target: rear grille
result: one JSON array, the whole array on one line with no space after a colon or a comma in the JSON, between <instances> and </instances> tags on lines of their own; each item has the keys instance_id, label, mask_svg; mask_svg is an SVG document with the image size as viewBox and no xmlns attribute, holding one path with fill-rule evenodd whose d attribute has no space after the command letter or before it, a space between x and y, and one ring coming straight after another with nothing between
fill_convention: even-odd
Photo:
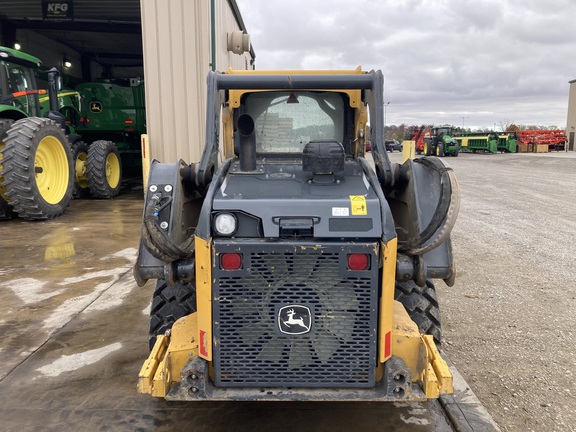
<instances>
[{"instance_id":1,"label":"rear grille","mask_svg":"<svg viewBox=\"0 0 576 432\"><path fill-rule=\"evenodd\" d=\"M378 261L374 244L349 244L343 243L326 245L308 244L291 245L275 243L241 242L217 241L215 247L217 260L221 253L242 251L244 267L241 271L224 271L215 266L215 285L213 291L215 384L221 386L292 387L372 387L375 381ZM365 253L370 255L371 269L364 271L348 271L346 266L347 253Z\"/></svg>"}]
</instances>

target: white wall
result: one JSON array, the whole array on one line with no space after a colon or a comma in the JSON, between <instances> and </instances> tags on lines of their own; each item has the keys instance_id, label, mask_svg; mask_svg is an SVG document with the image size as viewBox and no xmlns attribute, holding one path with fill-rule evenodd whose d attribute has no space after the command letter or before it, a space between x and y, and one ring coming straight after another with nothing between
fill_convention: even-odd
<instances>
[{"instance_id":1,"label":"white wall","mask_svg":"<svg viewBox=\"0 0 576 432\"><path fill-rule=\"evenodd\" d=\"M569 96L567 119L566 134L568 141L567 145L567 149L576 150L576 80L572 80L574 81L570 81Z\"/></svg>"}]
</instances>

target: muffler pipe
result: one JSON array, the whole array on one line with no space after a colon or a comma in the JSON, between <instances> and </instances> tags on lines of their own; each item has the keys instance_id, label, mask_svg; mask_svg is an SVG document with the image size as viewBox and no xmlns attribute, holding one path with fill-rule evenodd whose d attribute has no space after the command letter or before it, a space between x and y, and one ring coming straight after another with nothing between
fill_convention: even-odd
<instances>
[{"instance_id":1,"label":"muffler pipe","mask_svg":"<svg viewBox=\"0 0 576 432\"><path fill-rule=\"evenodd\" d=\"M249 114L243 114L238 117L237 124L237 130L239 134L240 147L239 151L240 165L240 171L251 172L256 170L256 142L254 130L254 120Z\"/></svg>"}]
</instances>

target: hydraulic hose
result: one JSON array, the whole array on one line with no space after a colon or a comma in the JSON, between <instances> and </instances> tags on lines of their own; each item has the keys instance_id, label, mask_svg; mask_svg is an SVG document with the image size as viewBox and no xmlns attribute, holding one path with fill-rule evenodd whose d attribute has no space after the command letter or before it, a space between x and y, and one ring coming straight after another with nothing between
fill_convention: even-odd
<instances>
[{"instance_id":1,"label":"hydraulic hose","mask_svg":"<svg viewBox=\"0 0 576 432\"><path fill-rule=\"evenodd\" d=\"M176 244L168 234L166 230L162 229L158 221L158 212L163 208L170 204L172 198L170 198L160 206L160 202L161 198L159 194L151 196L146 205L144 212L141 237L145 246L153 256L163 261L170 262L180 259L192 258L194 251L194 236L191 236L181 244Z\"/></svg>"}]
</instances>

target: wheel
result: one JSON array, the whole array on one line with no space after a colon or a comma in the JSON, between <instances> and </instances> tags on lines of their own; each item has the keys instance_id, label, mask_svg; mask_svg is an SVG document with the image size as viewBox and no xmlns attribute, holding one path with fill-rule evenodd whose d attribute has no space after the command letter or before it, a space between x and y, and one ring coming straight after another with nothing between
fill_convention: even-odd
<instances>
[{"instance_id":1,"label":"wheel","mask_svg":"<svg viewBox=\"0 0 576 432\"><path fill-rule=\"evenodd\" d=\"M454 152L452 154L453 157L458 157L459 153L459 146L457 143L455 146Z\"/></svg>"},{"instance_id":2,"label":"wheel","mask_svg":"<svg viewBox=\"0 0 576 432\"><path fill-rule=\"evenodd\" d=\"M73 188L73 197L77 199L90 197L90 192L89 185L86 176L86 163L89 147L84 141L76 141L72 146L72 154L75 176L75 180Z\"/></svg>"},{"instance_id":3,"label":"wheel","mask_svg":"<svg viewBox=\"0 0 576 432\"><path fill-rule=\"evenodd\" d=\"M9 219L17 215L13 211L13 207L9 205L5 197L5 191L2 185L3 180L0 175L0 218L5 218ZM11 127L14 121L11 119L0 119L0 173L2 170L2 154L4 146L4 141L7 132Z\"/></svg>"},{"instance_id":4,"label":"wheel","mask_svg":"<svg viewBox=\"0 0 576 432\"><path fill-rule=\"evenodd\" d=\"M395 299L401 302L405 308L411 319L415 322L422 333L432 335L436 343L440 345L442 337L439 306L434 285L431 281L427 280L424 287L419 287L414 281L400 282L396 282L395 293Z\"/></svg>"},{"instance_id":5,"label":"wheel","mask_svg":"<svg viewBox=\"0 0 576 432\"><path fill-rule=\"evenodd\" d=\"M443 144L438 144L436 148L436 156L441 157L442 157L446 154L444 154L444 149Z\"/></svg>"},{"instance_id":6,"label":"wheel","mask_svg":"<svg viewBox=\"0 0 576 432\"><path fill-rule=\"evenodd\" d=\"M121 186L121 169L120 154L114 142L101 140L92 143L89 148L86 163L86 176L90 191L93 197L107 199L116 197L119 194Z\"/></svg>"},{"instance_id":7,"label":"wheel","mask_svg":"<svg viewBox=\"0 0 576 432\"><path fill-rule=\"evenodd\" d=\"M52 120L45 118L31 117L16 121L7 133L4 143L1 177L6 199L20 218L32 220L50 219L60 215L66 210L72 198L73 175L72 158L67 137L62 129Z\"/></svg>"},{"instance_id":8,"label":"wheel","mask_svg":"<svg viewBox=\"0 0 576 432\"><path fill-rule=\"evenodd\" d=\"M0 195L0 219L12 219L18 215L14 212L14 211L12 206Z\"/></svg>"},{"instance_id":9,"label":"wheel","mask_svg":"<svg viewBox=\"0 0 576 432\"><path fill-rule=\"evenodd\" d=\"M156 341L156 336L163 334L168 330L171 329L173 324L180 318L196 311L196 294L195 285L192 283L185 284L177 283L169 287L163 279L158 279L155 288L150 313L149 347L151 351Z\"/></svg>"},{"instance_id":10,"label":"wheel","mask_svg":"<svg viewBox=\"0 0 576 432\"><path fill-rule=\"evenodd\" d=\"M431 148L429 144L430 143L425 142L424 145L424 152L425 156L430 156L432 153Z\"/></svg>"}]
</instances>

